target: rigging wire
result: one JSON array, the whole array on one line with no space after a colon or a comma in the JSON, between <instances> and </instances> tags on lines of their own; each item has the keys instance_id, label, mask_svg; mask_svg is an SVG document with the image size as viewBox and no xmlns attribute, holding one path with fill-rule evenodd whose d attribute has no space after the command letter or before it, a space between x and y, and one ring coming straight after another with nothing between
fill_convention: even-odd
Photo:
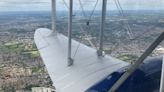
<instances>
[{"instance_id":1,"label":"rigging wire","mask_svg":"<svg viewBox=\"0 0 164 92\"><path fill-rule=\"evenodd\" d=\"M80 47L82 41L82 37L81 37L78 45L77 46L77 47L73 56L73 59L75 59L75 57Z\"/></svg>"},{"instance_id":2,"label":"rigging wire","mask_svg":"<svg viewBox=\"0 0 164 92\"><path fill-rule=\"evenodd\" d=\"M80 24L78 24L80 28L80 32L81 30L85 35L87 38L87 39L92 47L96 48L97 50L97 46L93 44L91 40L89 38L88 33L86 33ZM86 21L89 22L90 22L95 10L98 3L98 0L97 1L95 4L91 14L88 20ZM73 56L73 60L74 59L78 51L78 50L80 47L82 39L82 36L77 47ZM86 12L85 14L84 8L82 4L81 0L79 0L79 3L82 10L83 16L86 17ZM65 0L62 0L67 9L69 9L69 8ZM88 25L87 25L88 27L90 26ZM89 23L88 22L88 24L89 24Z\"/></svg>"},{"instance_id":3,"label":"rigging wire","mask_svg":"<svg viewBox=\"0 0 164 92\"><path fill-rule=\"evenodd\" d=\"M88 27L89 25L89 24L93 15L98 4L98 0L96 0L96 2L93 8L93 10L92 10L90 15L89 18L86 23ZM82 10L82 12L85 18L87 16L82 3L81 0L78 0L81 8Z\"/></svg>"},{"instance_id":4,"label":"rigging wire","mask_svg":"<svg viewBox=\"0 0 164 92\"><path fill-rule=\"evenodd\" d=\"M126 42L129 43L136 40L141 38L141 37L147 33L148 33L149 30L155 28L157 26L158 26L158 24L153 26L149 28L140 34L134 37L132 34L133 34L131 29L129 25L127 25L127 27L126 30L128 27L129 33L127 34L132 35L133 38ZM117 7L118 10L119 8L119 13L123 16L125 16L123 10L119 1L120 0L114 0ZM130 46L128 46L128 48L133 49L135 49ZM125 20L125 24L127 22L127 24L129 23L128 22L127 20L126 22ZM119 45L120 45L120 44L119 43ZM116 49L116 48L115 47L115 49Z\"/></svg>"},{"instance_id":5,"label":"rigging wire","mask_svg":"<svg viewBox=\"0 0 164 92\"><path fill-rule=\"evenodd\" d=\"M62 0L66 8L69 9L69 7L66 2L65 0Z\"/></svg>"},{"instance_id":6,"label":"rigging wire","mask_svg":"<svg viewBox=\"0 0 164 92\"><path fill-rule=\"evenodd\" d=\"M128 22L129 21L123 21L123 22L125 26L124 26L127 31L128 36L129 35L131 41L133 38L133 34ZM119 0L114 0L115 3L118 10L122 17L125 17L125 15L122 7Z\"/></svg>"},{"instance_id":7,"label":"rigging wire","mask_svg":"<svg viewBox=\"0 0 164 92\"><path fill-rule=\"evenodd\" d=\"M77 25L80 27L80 31L83 32L86 37L88 41L91 46L92 47L97 49L97 46L94 44L93 44L88 35L89 34L85 32L83 28L80 24ZM73 58L74 60L76 55L78 51L78 50L80 47L82 39L82 36L77 47L73 56ZM83 6L81 0L79 0L79 3L82 10L83 16L86 17L86 14ZM90 21L93 15L97 5L98 1L98 0L97 1L91 14L89 19L87 20ZM87 26L89 26L88 24Z\"/></svg>"},{"instance_id":8,"label":"rigging wire","mask_svg":"<svg viewBox=\"0 0 164 92\"><path fill-rule=\"evenodd\" d=\"M134 37L130 40L133 41L141 37L141 35L145 34L145 32L146 34L148 30L135 37L133 36ZM129 33L131 36L132 32L129 25L128 24L128 28L129 30L130 28ZM122 15L125 16L123 12L123 11L122 7L120 7L121 11L122 11ZM121 5L119 1L120 0L117 0L118 4L120 6L121 6ZM148 29L151 29L155 27L155 26L152 27ZM113 0L115 1L117 1L115 0Z\"/></svg>"},{"instance_id":9,"label":"rigging wire","mask_svg":"<svg viewBox=\"0 0 164 92\"><path fill-rule=\"evenodd\" d=\"M79 3L82 10L83 16L86 17L87 16L84 10L84 8L82 4L81 0L79 0Z\"/></svg>"},{"instance_id":10,"label":"rigging wire","mask_svg":"<svg viewBox=\"0 0 164 92\"><path fill-rule=\"evenodd\" d=\"M124 23L121 25L125 25L123 26L127 31L128 36L129 34L130 40L133 38L132 33L132 31L129 25L128 21L121 21ZM123 8L122 8L120 3L119 0L114 0L115 3L118 10L118 11L122 17L125 17L123 10Z\"/></svg>"},{"instance_id":11,"label":"rigging wire","mask_svg":"<svg viewBox=\"0 0 164 92\"><path fill-rule=\"evenodd\" d=\"M132 32L132 31L129 25L128 21L125 21L125 23L127 27L130 38L131 40L133 36L131 35L133 35ZM118 4L118 5L120 8L122 15L123 16L125 17L124 13L119 0L117 0Z\"/></svg>"},{"instance_id":12,"label":"rigging wire","mask_svg":"<svg viewBox=\"0 0 164 92\"><path fill-rule=\"evenodd\" d=\"M98 4L98 0L95 2L97 3L95 3L93 8L89 17L90 18L86 20L87 30L92 30L91 29L91 28L89 24L90 24L91 18L92 18L96 8ZM86 17L87 17L87 16L82 3L81 0L79 0L80 7L82 10L83 16ZM89 38L88 36L89 32L89 31L86 33L86 35L91 46L97 49L97 45L92 42ZM82 28L82 27L81 26L81 28ZM84 32L85 32L85 31L84 30Z\"/></svg>"},{"instance_id":13,"label":"rigging wire","mask_svg":"<svg viewBox=\"0 0 164 92\"><path fill-rule=\"evenodd\" d=\"M134 37L130 40L133 41L141 37L141 35L145 35L143 34L148 33L146 32L150 30L149 29L153 29L154 28L159 24L155 25L148 29L148 30L135 37L132 35L132 31L129 25L127 25L127 26L129 30L129 34L133 36ZM118 11L123 15L121 16L125 16L122 8L119 0L114 0L116 5L119 10L119 7L121 11ZM126 22L128 22L127 20Z\"/></svg>"},{"instance_id":14,"label":"rigging wire","mask_svg":"<svg viewBox=\"0 0 164 92\"><path fill-rule=\"evenodd\" d=\"M87 38L87 39L89 42L92 48L93 47L97 49L97 47L93 44L89 38L90 37L86 34L85 33L85 32L81 25L79 23L80 31L84 32L84 34ZM81 37L78 45L77 46L77 47L73 56L73 60L74 59L78 51L78 50L80 47L82 41L82 37Z\"/></svg>"},{"instance_id":15,"label":"rigging wire","mask_svg":"<svg viewBox=\"0 0 164 92\"><path fill-rule=\"evenodd\" d=\"M90 22L93 15L97 6L98 2L98 0L97 0L92 11L90 16L88 20L88 22ZM88 23L88 25L89 25L89 24Z\"/></svg>"},{"instance_id":16,"label":"rigging wire","mask_svg":"<svg viewBox=\"0 0 164 92\"><path fill-rule=\"evenodd\" d=\"M132 29L131 29L129 24L128 21L125 21L125 23L127 27L128 31L127 32L130 37L130 41L131 39L132 41L133 37ZM119 5L123 16L125 16L122 8L119 0L117 0L118 4Z\"/></svg>"},{"instance_id":17,"label":"rigging wire","mask_svg":"<svg viewBox=\"0 0 164 92\"><path fill-rule=\"evenodd\" d=\"M121 24L122 24L124 29L126 30L128 35L130 39L130 43L134 38L132 31L129 24L127 20L122 20ZM119 14L123 17L125 17L125 15L122 7L119 0L114 0L114 2L118 10ZM113 49L114 51L120 46L121 46L120 40L119 39L119 43L116 44ZM128 45L125 46L129 48L127 49L134 49L132 48ZM127 44L129 42L128 40ZM134 46L134 43L133 44ZM123 45L123 44L122 43L122 45Z\"/></svg>"}]
</instances>

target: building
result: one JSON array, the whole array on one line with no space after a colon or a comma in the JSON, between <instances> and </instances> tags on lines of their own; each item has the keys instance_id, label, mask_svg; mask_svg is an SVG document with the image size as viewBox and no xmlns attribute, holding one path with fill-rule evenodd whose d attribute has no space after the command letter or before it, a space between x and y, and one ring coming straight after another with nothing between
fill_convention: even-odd
<instances>
[{"instance_id":1,"label":"building","mask_svg":"<svg viewBox=\"0 0 164 92\"><path fill-rule=\"evenodd\" d=\"M154 54L157 56L158 55L163 55L164 53L164 47L160 46L159 46L154 50Z\"/></svg>"},{"instance_id":2,"label":"building","mask_svg":"<svg viewBox=\"0 0 164 92\"><path fill-rule=\"evenodd\" d=\"M51 88L43 87L33 87L32 90L32 92L56 92L55 89Z\"/></svg>"}]
</instances>

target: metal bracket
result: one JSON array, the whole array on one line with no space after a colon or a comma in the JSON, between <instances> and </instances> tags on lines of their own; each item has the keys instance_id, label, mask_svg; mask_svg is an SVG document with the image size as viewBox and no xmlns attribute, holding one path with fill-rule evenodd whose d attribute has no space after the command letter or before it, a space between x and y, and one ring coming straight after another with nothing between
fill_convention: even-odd
<instances>
[{"instance_id":1,"label":"metal bracket","mask_svg":"<svg viewBox=\"0 0 164 92\"><path fill-rule=\"evenodd\" d=\"M73 64L73 60L74 61L72 58L68 58L68 66L74 65Z\"/></svg>"}]
</instances>

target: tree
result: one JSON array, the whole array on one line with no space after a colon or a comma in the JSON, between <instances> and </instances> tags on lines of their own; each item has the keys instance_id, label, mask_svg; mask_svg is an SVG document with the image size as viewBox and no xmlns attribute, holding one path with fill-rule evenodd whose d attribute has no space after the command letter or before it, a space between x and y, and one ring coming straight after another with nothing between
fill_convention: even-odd
<instances>
[{"instance_id":1,"label":"tree","mask_svg":"<svg viewBox=\"0 0 164 92\"><path fill-rule=\"evenodd\" d=\"M12 86L8 86L7 88L7 86L3 88L4 92L16 92L15 88Z\"/></svg>"}]
</instances>

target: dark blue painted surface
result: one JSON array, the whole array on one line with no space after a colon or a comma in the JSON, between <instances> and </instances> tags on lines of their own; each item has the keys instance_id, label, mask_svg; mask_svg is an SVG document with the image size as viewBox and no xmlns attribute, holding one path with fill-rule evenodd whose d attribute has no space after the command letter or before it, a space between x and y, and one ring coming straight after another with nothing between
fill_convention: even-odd
<instances>
[{"instance_id":1,"label":"dark blue painted surface","mask_svg":"<svg viewBox=\"0 0 164 92\"><path fill-rule=\"evenodd\" d=\"M130 77L126 80L116 92L158 92L160 84L161 71L162 65L162 58L156 58L152 59L145 61L144 62ZM107 92L113 85L121 76L124 72L124 70L125 68L119 70L118 71L111 74L87 90L86 92Z\"/></svg>"}]
</instances>

